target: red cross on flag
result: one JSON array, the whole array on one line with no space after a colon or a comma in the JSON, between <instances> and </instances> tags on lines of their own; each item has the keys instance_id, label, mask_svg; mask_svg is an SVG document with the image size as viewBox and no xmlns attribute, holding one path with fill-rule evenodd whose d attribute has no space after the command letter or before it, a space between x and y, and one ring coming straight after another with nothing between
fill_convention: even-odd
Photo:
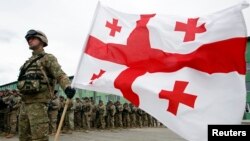
<instances>
[{"instance_id":1,"label":"red cross on flag","mask_svg":"<svg viewBox=\"0 0 250 141\"><path fill-rule=\"evenodd\" d=\"M248 6L246 2L231 7L212 14L200 17L178 17L169 15L149 14L143 14L139 15L122 13L105 6L98 4L90 33L85 45L72 85L77 88L103 92L125 97L129 101L152 115L169 128L187 140L198 141L207 140L207 124L240 124L243 116L246 95L245 80L246 69L245 54L247 38L246 32L246 28L242 14L242 9Z\"/></svg>"}]
</instances>

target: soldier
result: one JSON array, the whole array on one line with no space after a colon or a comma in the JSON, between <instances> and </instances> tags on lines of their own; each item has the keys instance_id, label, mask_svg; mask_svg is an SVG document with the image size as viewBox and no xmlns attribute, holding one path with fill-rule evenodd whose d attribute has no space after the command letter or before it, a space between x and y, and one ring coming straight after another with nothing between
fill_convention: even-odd
<instances>
[{"instance_id":1,"label":"soldier","mask_svg":"<svg viewBox=\"0 0 250 141\"><path fill-rule=\"evenodd\" d=\"M60 106L59 103L59 99L57 95L57 92L59 91L55 90L54 92L54 96L52 98L49 102L48 104L48 108L49 124L49 134L54 134L56 133L57 125L56 126L57 122L57 119L58 111L60 107L58 106Z\"/></svg>"},{"instance_id":2,"label":"soldier","mask_svg":"<svg viewBox=\"0 0 250 141\"><path fill-rule=\"evenodd\" d=\"M65 98L63 96L59 96L59 108L57 118L57 129L62 115L63 111L65 105L64 104Z\"/></svg>"},{"instance_id":3,"label":"soldier","mask_svg":"<svg viewBox=\"0 0 250 141\"><path fill-rule=\"evenodd\" d=\"M104 105L102 100L99 100L99 104L98 104L96 116L97 116L97 126L102 129L106 128L105 127L105 121L106 109L105 105Z\"/></svg>"},{"instance_id":4,"label":"soldier","mask_svg":"<svg viewBox=\"0 0 250 141\"><path fill-rule=\"evenodd\" d=\"M82 126L81 122L82 123L81 113L82 109L82 102L81 101L77 96L76 100L76 104L74 113L75 123L74 121L75 125L75 129L80 130L80 129Z\"/></svg>"},{"instance_id":5,"label":"soldier","mask_svg":"<svg viewBox=\"0 0 250 141\"><path fill-rule=\"evenodd\" d=\"M74 130L74 117L75 103L71 98L69 102L69 103L65 116L65 125L63 130L62 133L71 134L72 134L72 133ZM65 101L64 106L66 102L67 101Z\"/></svg>"},{"instance_id":6,"label":"soldier","mask_svg":"<svg viewBox=\"0 0 250 141\"><path fill-rule=\"evenodd\" d=\"M153 119L152 118L153 122L153 127L158 127L158 122L156 118L152 117Z\"/></svg>"},{"instance_id":7,"label":"soldier","mask_svg":"<svg viewBox=\"0 0 250 141\"><path fill-rule=\"evenodd\" d=\"M124 127L123 126L122 117L123 107L121 103L119 102L121 101L117 101L115 105L116 107L116 111L115 118L116 126L120 128Z\"/></svg>"},{"instance_id":8,"label":"soldier","mask_svg":"<svg viewBox=\"0 0 250 141\"><path fill-rule=\"evenodd\" d=\"M86 127L86 131L87 133L89 129L90 131L90 122L91 118L92 110L93 107L91 102L89 98L87 97L84 98L83 110L84 112L83 117L86 124L85 127Z\"/></svg>"},{"instance_id":9,"label":"soldier","mask_svg":"<svg viewBox=\"0 0 250 141\"><path fill-rule=\"evenodd\" d=\"M136 127L136 117L137 107L136 107L131 103L130 102L129 106L131 110L130 115L131 122L130 123L131 127Z\"/></svg>"},{"instance_id":10,"label":"soldier","mask_svg":"<svg viewBox=\"0 0 250 141\"><path fill-rule=\"evenodd\" d=\"M142 128L142 116L143 112L139 107L136 113L137 122L137 126L140 128Z\"/></svg>"},{"instance_id":11,"label":"soldier","mask_svg":"<svg viewBox=\"0 0 250 141\"><path fill-rule=\"evenodd\" d=\"M107 127L113 129L114 129L114 116L116 112L116 108L113 103L114 102L110 101L107 103Z\"/></svg>"},{"instance_id":12,"label":"soldier","mask_svg":"<svg viewBox=\"0 0 250 141\"><path fill-rule=\"evenodd\" d=\"M12 138L15 134L16 136L17 131L16 133L17 125L17 116L19 108L21 103L21 99L20 96L16 90L13 90L13 91L10 96L9 99L9 103L8 101L9 107L9 114L8 118L9 134L5 137L8 138Z\"/></svg>"},{"instance_id":13,"label":"soldier","mask_svg":"<svg viewBox=\"0 0 250 141\"><path fill-rule=\"evenodd\" d=\"M36 30L29 30L25 37L29 46L29 49L33 51L31 56L24 64L20 69L17 86L21 93L23 102L20 108L19 121L19 140L22 141L32 140L41 141L48 141L49 139L48 134L49 130L48 107L47 103L52 96L55 83L53 82L57 81L62 88L69 99L73 97L75 93L75 89L70 87L70 81L68 77L61 68L55 56L44 52L44 47L48 46L48 41L46 36L43 32Z\"/></svg>"},{"instance_id":14,"label":"soldier","mask_svg":"<svg viewBox=\"0 0 250 141\"><path fill-rule=\"evenodd\" d=\"M123 122L124 128L129 128L130 126L130 119L129 114L131 111L131 110L127 102L126 101L123 105Z\"/></svg>"},{"instance_id":15,"label":"soldier","mask_svg":"<svg viewBox=\"0 0 250 141\"><path fill-rule=\"evenodd\" d=\"M6 117L8 109L8 105L6 101L5 91L1 91L0 94L0 130L4 132L8 131L7 130L7 124L6 126L7 119L7 115Z\"/></svg>"},{"instance_id":16,"label":"soldier","mask_svg":"<svg viewBox=\"0 0 250 141\"><path fill-rule=\"evenodd\" d=\"M152 127L153 125L153 119L151 115L147 113L148 125L148 127Z\"/></svg>"},{"instance_id":17,"label":"soldier","mask_svg":"<svg viewBox=\"0 0 250 141\"><path fill-rule=\"evenodd\" d=\"M4 126L4 116L3 112L5 107L6 107L8 106L4 103L3 98L3 94L4 94L1 90L0 92L0 134L3 130Z\"/></svg>"},{"instance_id":18,"label":"soldier","mask_svg":"<svg viewBox=\"0 0 250 141\"><path fill-rule=\"evenodd\" d=\"M13 94L11 90L7 89L6 89L3 94L2 100L3 102L6 106L6 107L4 106L2 113L3 111L3 130L4 130L6 134L5 134L7 137L10 131L10 119L12 104Z\"/></svg>"},{"instance_id":19,"label":"soldier","mask_svg":"<svg viewBox=\"0 0 250 141\"><path fill-rule=\"evenodd\" d=\"M143 127L147 127L148 125L148 119L147 114L143 109L142 111L142 123Z\"/></svg>"},{"instance_id":20,"label":"soldier","mask_svg":"<svg viewBox=\"0 0 250 141\"><path fill-rule=\"evenodd\" d=\"M92 128L96 128L97 124L96 123L96 118L97 120L96 116L97 104L96 106L94 99L92 102L92 108L91 121L91 126Z\"/></svg>"},{"instance_id":21,"label":"soldier","mask_svg":"<svg viewBox=\"0 0 250 141\"><path fill-rule=\"evenodd\" d=\"M81 115L82 119L81 117L82 122L81 120L82 128L85 129L86 129L86 120L84 114L84 108L85 102L84 98L86 97L82 97L82 106Z\"/></svg>"}]
</instances>

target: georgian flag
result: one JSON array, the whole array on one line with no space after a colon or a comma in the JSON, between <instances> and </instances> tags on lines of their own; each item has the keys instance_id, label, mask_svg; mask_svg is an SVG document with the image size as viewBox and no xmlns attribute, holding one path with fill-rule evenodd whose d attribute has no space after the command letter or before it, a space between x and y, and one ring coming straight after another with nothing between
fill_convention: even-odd
<instances>
[{"instance_id":1,"label":"georgian flag","mask_svg":"<svg viewBox=\"0 0 250 141\"><path fill-rule=\"evenodd\" d=\"M246 95L245 80L246 69L245 52L247 39L246 28L242 14L242 9L249 5L245 3L243 3L209 15L198 17L178 17L169 15L147 14L136 15L123 13L102 5L98 4L90 33L85 46L73 81L72 86L77 88L109 93L124 97L135 105L152 115L169 128L187 140L198 141L207 140L207 129L209 124L240 124L243 116Z\"/></svg>"}]
</instances>

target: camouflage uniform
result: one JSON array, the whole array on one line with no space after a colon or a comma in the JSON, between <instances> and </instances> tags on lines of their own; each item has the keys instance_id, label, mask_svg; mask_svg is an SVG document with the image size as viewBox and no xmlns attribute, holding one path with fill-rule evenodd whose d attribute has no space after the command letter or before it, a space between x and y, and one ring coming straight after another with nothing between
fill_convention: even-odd
<instances>
[{"instance_id":1,"label":"camouflage uniform","mask_svg":"<svg viewBox=\"0 0 250 141\"><path fill-rule=\"evenodd\" d=\"M49 123L48 115L47 111L48 111L47 103L48 103L51 96L49 89L45 90L45 91L34 94L28 94L22 93L22 98L23 102L20 108L19 123L19 137L20 141L35 140L48 140L48 134L49 126L48 121ZM58 64L57 60L53 55L49 54L44 53L46 52L43 51L39 52L33 52L32 56L27 62L29 62L41 54L46 54L45 55L44 57L40 59L40 62L44 69L44 70L49 77L53 79L56 79L60 86L64 89L69 86L70 86L70 81L66 74L61 70L61 66ZM27 71L28 73L29 69L38 69L30 67ZM54 88L53 84L51 84L51 88ZM23 65L25 66L26 63Z\"/></svg>"},{"instance_id":2,"label":"camouflage uniform","mask_svg":"<svg viewBox=\"0 0 250 141\"><path fill-rule=\"evenodd\" d=\"M50 100L49 105L48 111L49 121L49 131L50 135L52 133L56 133L57 125L57 119L58 111L60 107L58 106L60 106L59 103L59 99L55 94L53 98L53 99Z\"/></svg>"},{"instance_id":3,"label":"camouflage uniform","mask_svg":"<svg viewBox=\"0 0 250 141\"><path fill-rule=\"evenodd\" d=\"M91 126L92 128L96 128L97 127L96 120L97 120L96 115L97 109L97 105L94 104L94 102L92 102L92 107L91 120Z\"/></svg>"},{"instance_id":4,"label":"camouflage uniform","mask_svg":"<svg viewBox=\"0 0 250 141\"><path fill-rule=\"evenodd\" d=\"M113 129L114 127L114 116L116 112L116 108L113 103L112 101L109 101L107 105L107 128L109 128Z\"/></svg>"},{"instance_id":5,"label":"camouflage uniform","mask_svg":"<svg viewBox=\"0 0 250 141\"><path fill-rule=\"evenodd\" d=\"M123 124L125 128L131 127L130 126L130 119L129 114L131 111L130 107L129 107L128 103L124 103L123 106Z\"/></svg>"},{"instance_id":6,"label":"camouflage uniform","mask_svg":"<svg viewBox=\"0 0 250 141\"><path fill-rule=\"evenodd\" d=\"M119 128L123 127L122 117L123 107L121 103L119 102L121 101L117 101L115 105L116 107L116 112L115 117L116 127L121 127Z\"/></svg>"},{"instance_id":7,"label":"camouflage uniform","mask_svg":"<svg viewBox=\"0 0 250 141\"><path fill-rule=\"evenodd\" d=\"M16 133L17 125L17 117L21 101L21 99L19 95L15 94L16 95L11 95L9 100L9 104L10 108L8 120L9 131L9 135L5 136L8 138L10 138L14 136L17 132Z\"/></svg>"},{"instance_id":8,"label":"camouflage uniform","mask_svg":"<svg viewBox=\"0 0 250 141\"><path fill-rule=\"evenodd\" d=\"M148 125L148 120L147 113L146 112L142 110L142 125L145 127L149 126Z\"/></svg>"},{"instance_id":9,"label":"camouflage uniform","mask_svg":"<svg viewBox=\"0 0 250 141\"><path fill-rule=\"evenodd\" d=\"M142 116L143 112L139 107L136 113L137 125L137 126L141 128L142 126Z\"/></svg>"},{"instance_id":10,"label":"camouflage uniform","mask_svg":"<svg viewBox=\"0 0 250 141\"><path fill-rule=\"evenodd\" d=\"M105 122L106 108L102 101L99 101L99 103L97 109L97 126L102 129L106 128L105 127Z\"/></svg>"},{"instance_id":11,"label":"camouflage uniform","mask_svg":"<svg viewBox=\"0 0 250 141\"><path fill-rule=\"evenodd\" d=\"M65 99L63 96L60 96L59 99L59 108L57 118L57 129L63 112L64 108L65 104L64 106L65 102L64 103Z\"/></svg>"},{"instance_id":12,"label":"camouflage uniform","mask_svg":"<svg viewBox=\"0 0 250 141\"><path fill-rule=\"evenodd\" d=\"M45 141L49 139L48 134L49 131L48 106L47 104L52 97L53 90L55 85L55 81L59 84L64 91L68 98L72 98L75 93L75 89L70 87L70 81L68 77L61 68L61 67L57 61L56 57L51 54L45 53L43 48L48 45L48 41L46 36L43 32L36 30L29 30L25 37L29 46L29 49L33 50L32 55L24 64L20 69L20 73L18 78L17 87L22 95L22 100L23 102L20 108L19 121L19 140L21 141L34 140L38 141L40 140Z\"/></svg>"},{"instance_id":13,"label":"camouflage uniform","mask_svg":"<svg viewBox=\"0 0 250 141\"><path fill-rule=\"evenodd\" d=\"M151 115L147 113L148 125L148 127L152 127L153 125L153 120Z\"/></svg>"},{"instance_id":14,"label":"camouflage uniform","mask_svg":"<svg viewBox=\"0 0 250 141\"><path fill-rule=\"evenodd\" d=\"M75 102L72 101L74 100L69 100L69 103L68 108L65 115L65 125L63 130L65 130L62 132L71 134L73 132L74 128L74 114L75 106ZM65 106L66 102L66 100L64 104Z\"/></svg>"},{"instance_id":15,"label":"camouflage uniform","mask_svg":"<svg viewBox=\"0 0 250 141\"><path fill-rule=\"evenodd\" d=\"M86 126L85 126L88 131L90 129L90 125L92 110L93 107L91 102L89 99L89 98L85 98L85 101L83 105L84 115L83 113L83 118L86 124Z\"/></svg>"},{"instance_id":16,"label":"camouflage uniform","mask_svg":"<svg viewBox=\"0 0 250 141\"><path fill-rule=\"evenodd\" d=\"M11 106L10 101L12 98L12 97L9 92L9 90L6 90L4 93L4 95L2 99L3 103L6 104L6 105L3 112L3 124L4 122L3 126L3 130L6 134L10 132L10 116Z\"/></svg>"},{"instance_id":17,"label":"camouflage uniform","mask_svg":"<svg viewBox=\"0 0 250 141\"><path fill-rule=\"evenodd\" d=\"M5 116L7 112L7 111L8 103L7 105L4 99L5 99L4 96L5 98L4 91L0 91L0 133L4 131L5 131L6 124L5 126L6 123Z\"/></svg>"},{"instance_id":18,"label":"camouflage uniform","mask_svg":"<svg viewBox=\"0 0 250 141\"><path fill-rule=\"evenodd\" d=\"M74 117L75 121L74 119L75 123L74 121L75 125L75 128L79 130L82 126L81 122L82 122L81 118L82 120L81 115L82 107L82 103L79 98L76 98L76 104L74 113Z\"/></svg>"},{"instance_id":19,"label":"camouflage uniform","mask_svg":"<svg viewBox=\"0 0 250 141\"><path fill-rule=\"evenodd\" d=\"M130 115L131 123L130 121L131 127L136 127L136 117L137 107L136 107L132 104L130 102L129 106L131 110Z\"/></svg>"},{"instance_id":20,"label":"camouflage uniform","mask_svg":"<svg viewBox=\"0 0 250 141\"><path fill-rule=\"evenodd\" d=\"M153 127L158 127L158 122L156 118L152 117L153 119Z\"/></svg>"}]
</instances>

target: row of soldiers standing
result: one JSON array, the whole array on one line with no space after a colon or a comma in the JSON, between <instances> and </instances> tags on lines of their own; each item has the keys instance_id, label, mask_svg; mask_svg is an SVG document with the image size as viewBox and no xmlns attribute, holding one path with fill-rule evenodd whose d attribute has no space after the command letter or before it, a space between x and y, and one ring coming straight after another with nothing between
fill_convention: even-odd
<instances>
[{"instance_id":1,"label":"row of soldiers standing","mask_svg":"<svg viewBox=\"0 0 250 141\"><path fill-rule=\"evenodd\" d=\"M73 130L85 130L87 133L91 129L113 129L117 128L150 127L157 126L161 125L157 120L139 108L138 108L131 104L126 103L122 104L117 100L114 104L112 101L108 101L106 106L102 100L99 100L99 104L95 105L94 101L87 97L81 98L83 99L77 98L74 100L70 100L70 102L66 114L62 131L64 133L72 133ZM50 133L55 133L61 116L63 111L63 108L65 104L66 100L62 95L58 98L55 94L54 98L49 105L49 109L50 127Z\"/></svg>"},{"instance_id":2,"label":"row of soldiers standing","mask_svg":"<svg viewBox=\"0 0 250 141\"><path fill-rule=\"evenodd\" d=\"M111 129L118 128L141 127L150 127L157 126L160 124L158 121L142 110L128 103L121 104L119 100L114 103L110 101L105 105L101 99L96 106L93 100L87 97L81 98L83 99L78 98L70 100L68 108L66 114L63 126L62 132L67 133L72 133L73 130L85 130L86 132L91 129ZM14 90L7 90L3 91L0 91L0 133L5 132L5 137L10 138L17 134L17 126L18 120L19 108L21 104L21 95L18 91ZM63 110L66 100L63 96L58 96L55 90L54 96L48 104L48 116L50 121L49 124L49 132L52 134L56 133L56 130L58 126Z\"/></svg>"},{"instance_id":3,"label":"row of soldiers standing","mask_svg":"<svg viewBox=\"0 0 250 141\"><path fill-rule=\"evenodd\" d=\"M5 91L0 91L0 134L5 133L6 138L10 138L14 136L17 132L17 126L18 118L19 108L21 104L21 99L20 94L18 91L14 90L3 90Z\"/></svg>"}]
</instances>

